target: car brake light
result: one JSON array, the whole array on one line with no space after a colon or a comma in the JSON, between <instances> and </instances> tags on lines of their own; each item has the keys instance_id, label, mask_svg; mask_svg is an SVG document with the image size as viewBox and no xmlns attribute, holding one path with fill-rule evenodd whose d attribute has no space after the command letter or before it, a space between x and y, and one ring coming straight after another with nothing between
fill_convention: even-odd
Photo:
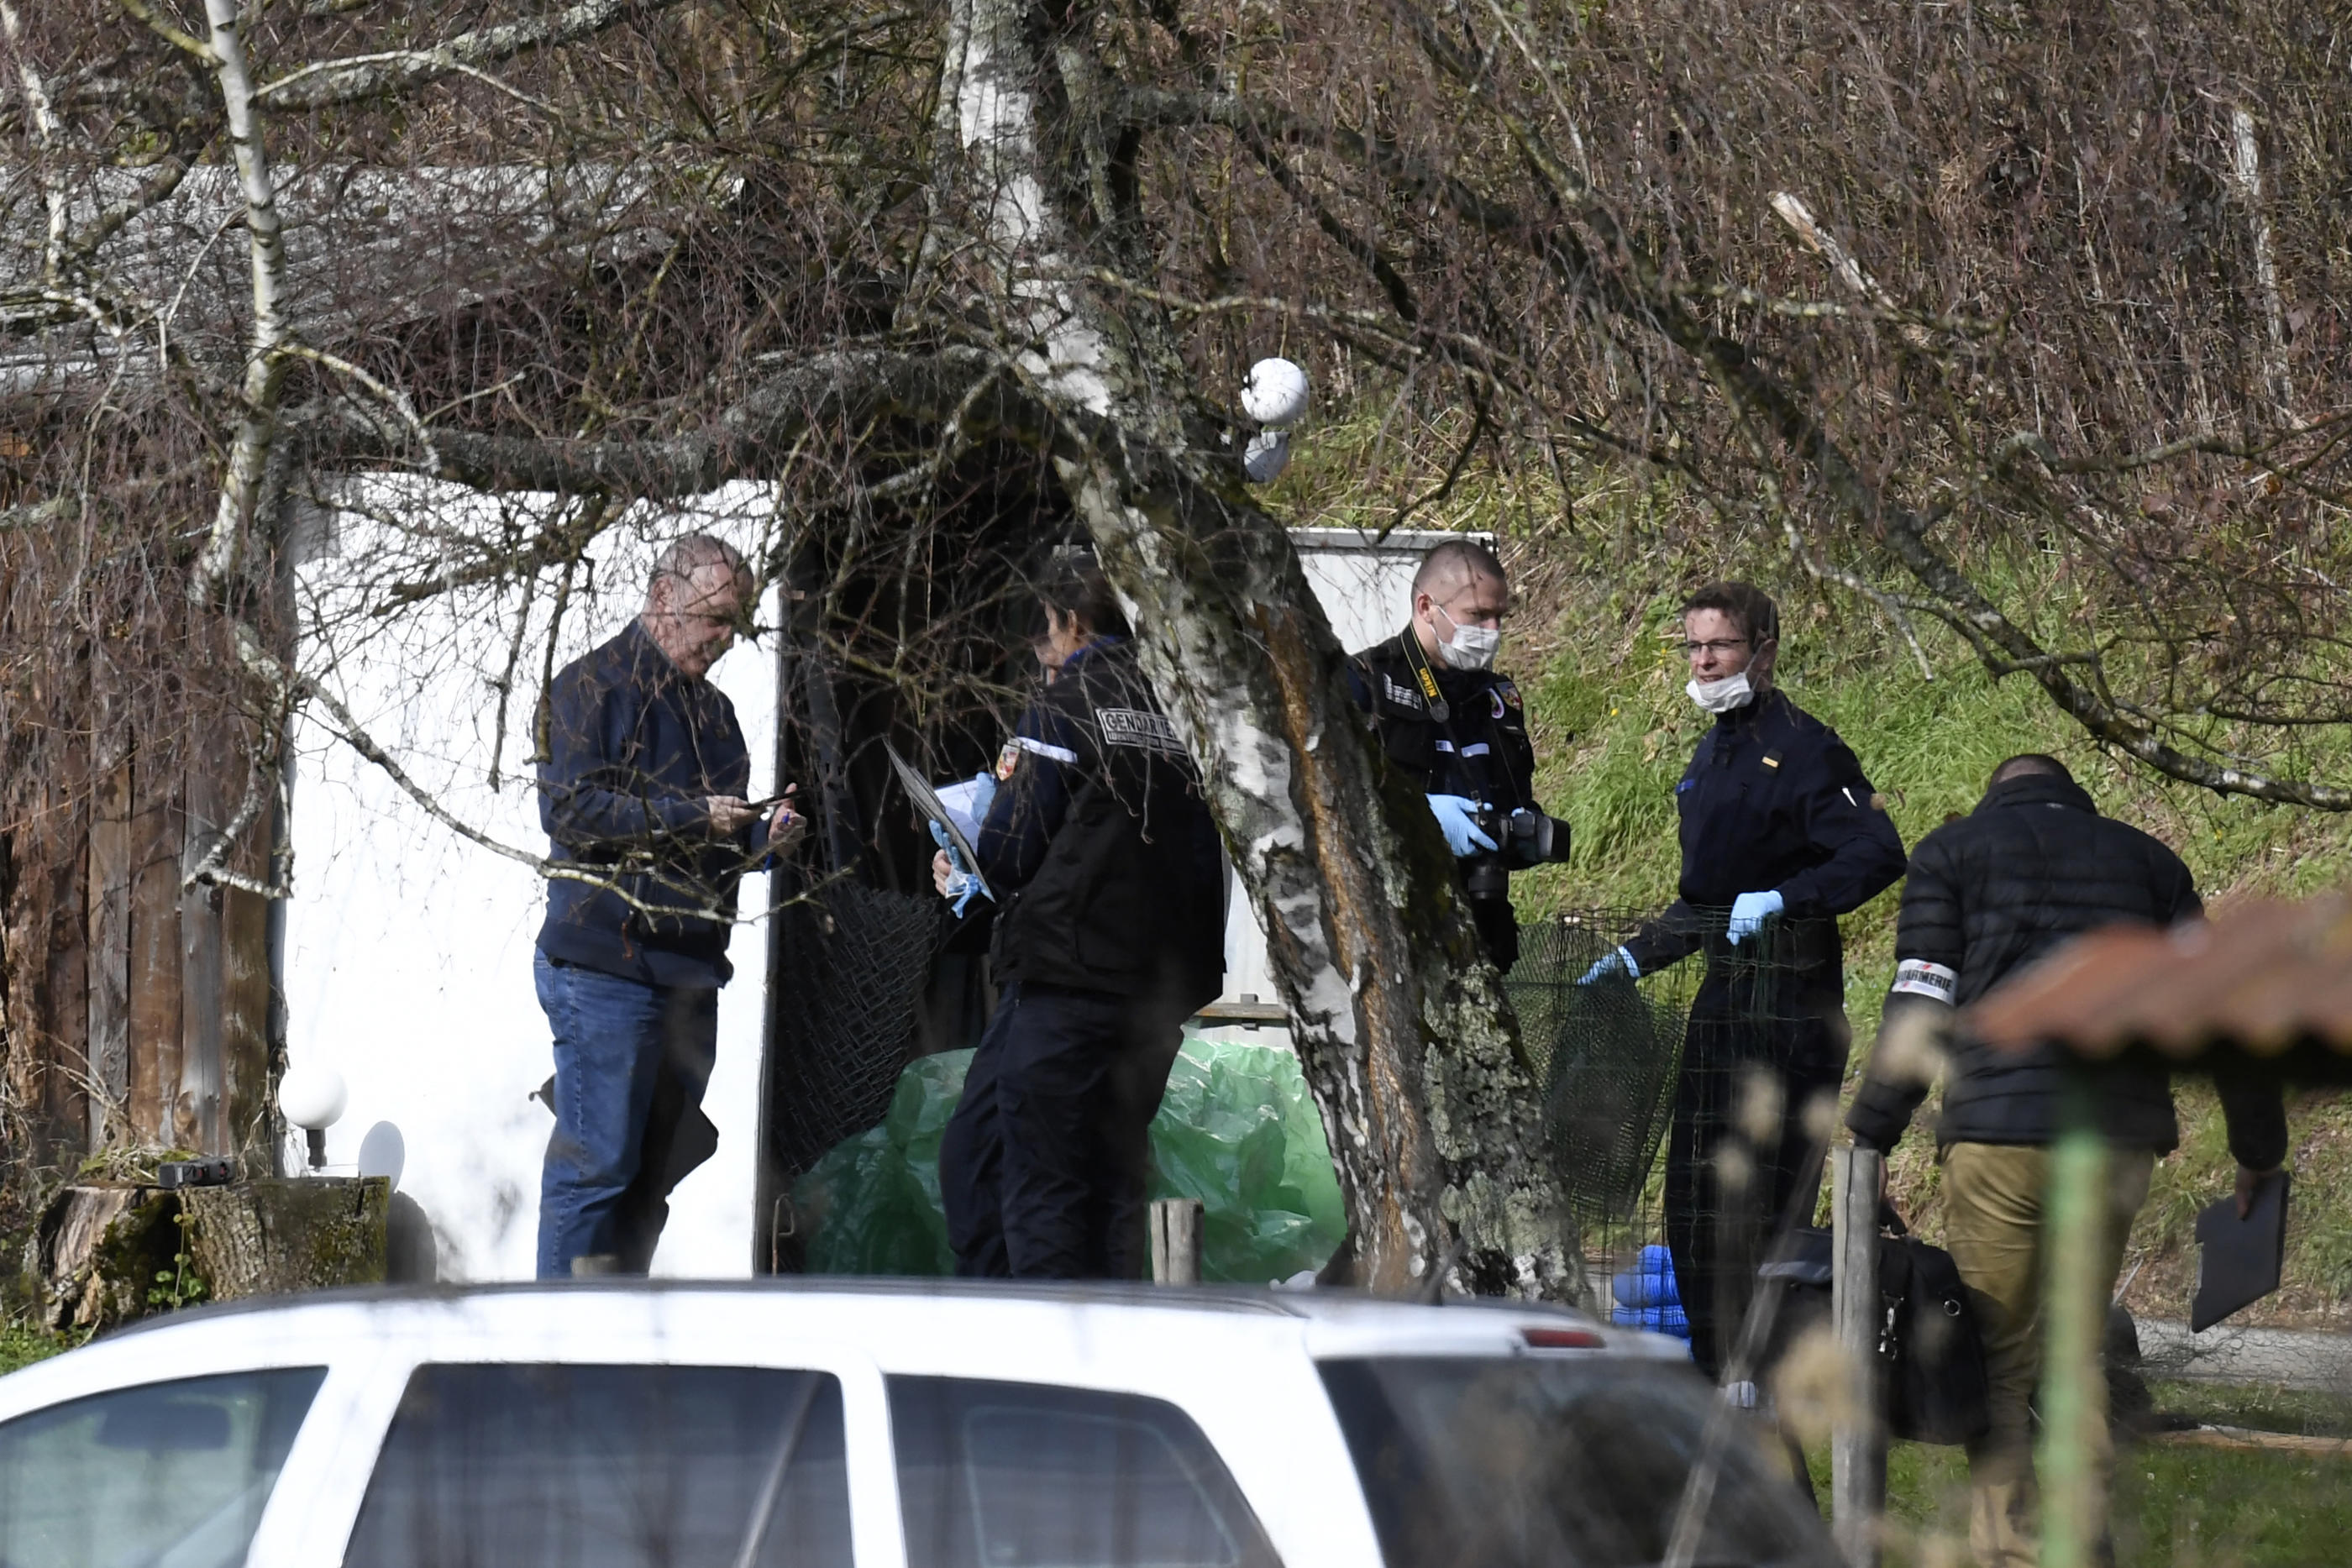
<instances>
[{"instance_id":1,"label":"car brake light","mask_svg":"<svg viewBox=\"0 0 2352 1568\"><path fill-rule=\"evenodd\" d=\"M1531 1349L1603 1349L1606 1343L1601 1334L1586 1329L1528 1328L1522 1332L1523 1342Z\"/></svg>"}]
</instances>

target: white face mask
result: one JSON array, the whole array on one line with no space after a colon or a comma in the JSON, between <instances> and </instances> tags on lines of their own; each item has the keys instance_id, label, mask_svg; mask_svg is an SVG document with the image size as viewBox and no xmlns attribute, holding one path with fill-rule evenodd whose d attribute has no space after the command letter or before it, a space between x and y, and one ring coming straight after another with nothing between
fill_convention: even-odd
<instances>
[{"instance_id":1,"label":"white face mask","mask_svg":"<svg viewBox=\"0 0 2352 1568\"><path fill-rule=\"evenodd\" d=\"M1747 672L1742 672L1714 682L1703 682L1694 677L1686 684L1685 691L1694 703L1707 713L1719 716L1738 708L1749 701L1753 694Z\"/></svg>"},{"instance_id":2,"label":"white face mask","mask_svg":"<svg viewBox=\"0 0 2352 1568\"><path fill-rule=\"evenodd\" d=\"M1441 655L1449 667L1466 670L1484 670L1491 667L1501 643L1500 629L1455 623L1453 636L1438 643ZM1440 606L1438 611L1452 622L1453 617Z\"/></svg>"}]
</instances>

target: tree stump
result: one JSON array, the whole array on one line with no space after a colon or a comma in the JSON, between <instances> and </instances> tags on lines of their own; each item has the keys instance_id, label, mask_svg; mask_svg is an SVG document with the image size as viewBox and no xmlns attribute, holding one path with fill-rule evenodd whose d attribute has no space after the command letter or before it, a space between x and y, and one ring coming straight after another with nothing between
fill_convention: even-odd
<instances>
[{"instance_id":1,"label":"tree stump","mask_svg":"<svg viewBox=\"0 0 2352 1568\"><path fill-rule=\"evenodd\" d=\"M362 1283L382 1283L385 1277L390 1183L382 1177L352 1179L316 1178L266 1180L184 1190L191 1254L213 1300L224 1301Z\"/></svg>"},{"instance_id":2,"label":"tree stump","mask_svg":"<svg viewBox=\"0 0 2352 1568\"><path fill-rule=\"evenodd\" d=\"M172 1190L131 1184L91 1184L67 1187L48 1205L37 1233L31 1270L37 1275L39 1318L54 1330L102 1328L178 1306L385 1281L391 1188L383 1178L272 1179Z\"/></svg>"},{"instance_id":3,"label":"tree stump","mask_svg":"<svg viewBox=\"0 0 2352 1568\"><path fill-rule=\"evenodd\" d=\"M37 1229L28 1271L34 1275L39 1319L50 1330L96 1329L142 1315L147 1311L146 1291L157 1273L173 1268L180 1236L173 1220L179 1207L173 1195L156 1188L121 1184L91 1184L64 1188L48 1205Z\"/></svg>"}]
</instances>

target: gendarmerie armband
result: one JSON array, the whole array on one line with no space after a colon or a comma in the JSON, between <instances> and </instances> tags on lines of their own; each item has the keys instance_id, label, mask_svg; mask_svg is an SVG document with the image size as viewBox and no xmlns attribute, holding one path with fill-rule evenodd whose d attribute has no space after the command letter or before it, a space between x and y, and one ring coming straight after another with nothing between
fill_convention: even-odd
<instances>
[{"instance_id":1,"label":"gendarmerie armband","mask_svg":"<svg viewBox=\"0 0 2352 1568\"><path fill-rule=\"evenodd\" d=\"M1958 977L1955 969L1926 960L1904 959L1899 962L1890 994L1921 996L1951 1007L1955 1002Z\"/></svg>"}]
</instances>

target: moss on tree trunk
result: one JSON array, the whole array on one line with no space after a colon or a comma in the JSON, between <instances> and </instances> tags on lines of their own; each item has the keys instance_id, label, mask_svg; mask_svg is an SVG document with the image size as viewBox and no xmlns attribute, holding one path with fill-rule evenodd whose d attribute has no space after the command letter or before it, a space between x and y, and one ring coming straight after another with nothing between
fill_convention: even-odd
<instances>
[{"instance_id":1,"label":"moss on tree trunk","mask_svg":"<svg viewBox=\"0 0 2352 1568\"><path fill-rule=\"evenodd\" d=\"M45 1211L25 1262L35 1281L39 1320L51 1329L100 1328L184 1305L382 1281L385 1279L390 1186L383 1178L350 1179L267 1179L174 1191L128 1184L89 1184L65 1188Z\"/></svg>"}]
</instances>

